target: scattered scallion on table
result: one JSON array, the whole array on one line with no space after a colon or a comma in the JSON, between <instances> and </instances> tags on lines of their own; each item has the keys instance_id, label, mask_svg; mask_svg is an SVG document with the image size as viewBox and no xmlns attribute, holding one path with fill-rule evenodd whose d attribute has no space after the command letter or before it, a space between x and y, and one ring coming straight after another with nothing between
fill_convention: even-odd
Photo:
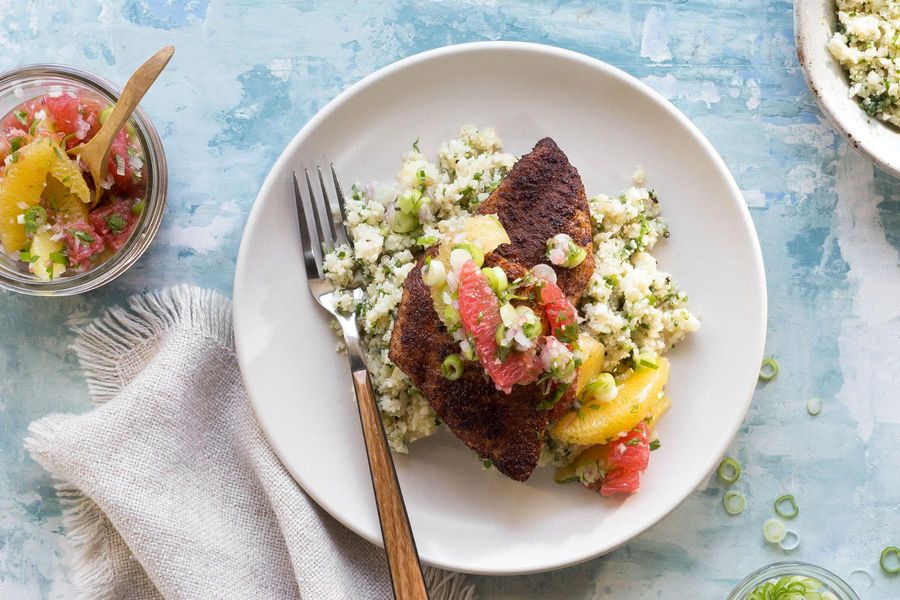
<instances>
[{"instance_id":1,"label":"scattered scallion on table","mask_svg":"<svg viewBox=\"0 0 900 600\"><path fill-rule=\"evenodd\" d=\"M773 380L777 375L779 371L779 364L773 357L767 357L763 360L759 375L759 379L766 382Z\"/></svg>"},{"instance_id":2,"label":"scattered scallion on table","mask_svg":"<svg viewBox=\"0 0 900 600\"><path fill-rule=\"evenodd\" d=\"M774 510L779 517L786 519L794 519L799 513L799 508L793 495L785 494L776 499L774 503Z\"/></svg>"},{"instance_id":3,"label":"scattered scallion on table","mask_svg":"<svg viewBox=\"0 0 900 600\"><path fill-rule=\"evenodd\" d=\"M766 520L763 526L763 535L766 541L775 544L780 544L785 538L787 531L785 524L781 520L774 518Z\"/></svg>"},{"instance_id":4,"label":"scattered scallion on table","mask_svg":"<svg viewBox=\"0 0 900 600\"><path fill-rule=\"evenodd\" d=\"M796 549L800 544L800 535L795 531L790 529L786 529L784 538L777 544L783 551L791 551Z\"/></svg>"},{"instance_id":5,"label":"scattered scallion on table","mask_svg":"<svg viewBox=\"0 0 900 600\"><path fill-rule=\"evenodd\" d=\"M731 485L738 481L741 475L741 466L736 460L730 457L725 457L720 464L717 470L718 478L724 483Z\"/></svg>"},{"instance_id":6,"label":"scattered scallion on table","mask_svg":"<svg viewBox=\"0 0 900 600\"><path fill-rule=\"evenodd\" d=\"M882 550L879 563L882 570L886 573L892 575L900 573L900 548L893 546L888 546Z\"/></svg>"},{"instance_id":7,"label":"scattered scallion on table","mask_svg":"<svg viewBox=\"0 0 900 600\"><path fill-rule=\"evenodd\" d=\"M746 505L746 498L741 492L734 490L728 490L723 497L723 506L726 512L730 515L735 516L743 512Z\"/></svg>"},{"instance_id":8,"label":"scattered scallion on table","mask_svg":"<svg viewBox=\"0 0 900 600\"><path fill-rule=\"evenodd\" d=\"M822 400L817 397L813 397L808 399L806 405L807 412L812 416L816 416L821 413L823 405Z\"/></svg>"}]
</instances>

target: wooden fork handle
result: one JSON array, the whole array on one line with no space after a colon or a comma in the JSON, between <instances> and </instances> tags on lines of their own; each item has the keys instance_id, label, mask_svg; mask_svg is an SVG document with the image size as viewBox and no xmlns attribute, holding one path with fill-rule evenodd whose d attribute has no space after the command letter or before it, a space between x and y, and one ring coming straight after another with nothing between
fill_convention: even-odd
<instances>
[{"instance_id":1,"label":"wooden fork handle","mask_svg":"<svg viewBox=\"0 0 900 600\"><path fill-rule=\"evenodd\" d=\"M373 486L395 598L399 600L428 600L428 595L416 547L401 491L368 374L365 370L357 370L352 373Z\"/></svg>"}]
</instances>

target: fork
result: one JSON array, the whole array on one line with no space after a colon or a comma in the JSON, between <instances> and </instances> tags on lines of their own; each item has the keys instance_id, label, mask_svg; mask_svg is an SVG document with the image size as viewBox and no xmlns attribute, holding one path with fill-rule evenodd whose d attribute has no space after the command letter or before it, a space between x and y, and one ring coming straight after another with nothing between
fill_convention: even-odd
<instances>
[{"instance_id":1,"label":"fork","mask_svg":"<svg viewBox=\"0 0 900 600\"><path fill-rule=\"evenodd\" d=\"M310 290L316 301L334 317L340 325L346 346L365 444L369 466L394 595L397 600L428 600L428 593L402 494L369 377L361 344L356 314L344 315L337 309L335 287L325 276L323 266L325 254L337 244L354 245L346 227L346 208L343 194L333 163L330 168L341 217L341 228L336 228L334 215L321 168L316 166L323 203L317 199L308 170L304 169L309 202L304 200L297 174L292 174L305 269ZM362 289L357 288L352 291L355 304L362 300ZM311 212L315 229L310 229L309 218Z\"/></svg>"}]
</instances>

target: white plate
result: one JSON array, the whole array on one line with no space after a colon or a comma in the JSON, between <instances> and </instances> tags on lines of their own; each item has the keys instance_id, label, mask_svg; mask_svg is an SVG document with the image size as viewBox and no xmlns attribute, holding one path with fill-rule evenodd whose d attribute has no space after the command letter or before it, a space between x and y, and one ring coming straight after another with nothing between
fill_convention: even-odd
<instances>
[{"instance_id":1,"label":"white plate","mask_svg":"<svg viewBox=\"0 0 900 600\"><path fill-rule=\"evenodd\" d=\"M398 171L401 155L417 137L421 148L436 155L439 142L454 137L461 123L495 126L509 151L522 155L542 136L552 136L581 173L588 193L617 193L627 187L636 165L645 166L649 185L657 190L672 236L657 247L662 267L674 273L702 320L702 330L671 353L672 374L668 388L674 405L659 427L663 447L654 453L640 492L625 500L607 500L578 486L554 484L551 469L539 469L526 485L482 469L472 452L447 432L413 444L411 455L394 457L421 556L430 565L471 573L514 574L558 568L594 557L627 542L673 510L716 466L747 411L762 357L766 320L766 291L759 245L747 209L727 168L702 134L670 104L634 78L606 64L580 54L541 45L490 42L447 47L407 58L360 81L327 105L293 139L267 177L248 220L237 264L234 321L239 362L257 415L275 451L303 488L330 514L367 539L380 544L380 533L345 356L334 353L336 340L324 312L313 302L304 278L291 187L291 171L333 161L348 184L352 181L389 180Z\"/></svg>"},{"instance_id":2,"label":"white plate","mask_svg":"<svg viewBox=\"0 0 900 600\"><path fill-rule=\"evenodd\" d=\"M870 160L896 177L900 177L900 129L867 115L856 99L848 96L849 78L841 65L833 58L826 45L834 33L837 17L833 0L798 0L794 5L794 26L798 58L809 86L820 108L833 127L855 148Z\"/></svg>"}]
</instances>

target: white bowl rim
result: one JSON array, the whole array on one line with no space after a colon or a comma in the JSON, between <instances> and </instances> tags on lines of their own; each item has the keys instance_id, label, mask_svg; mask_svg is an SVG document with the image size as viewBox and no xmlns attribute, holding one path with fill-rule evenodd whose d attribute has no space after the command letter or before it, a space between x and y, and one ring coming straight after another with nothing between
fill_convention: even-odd
<instances>
[{"instance_id":1,"label":"white bowl rim","mask_svg":"<svg viewBox=\"0 0 900 600\"><path fill-rule=\"evenodd\" d=\"M730 199L735 200L744 227L753 246L752 272L759 285L759 301L756 308L763 324L767 323L767 289L762 252L749 210L730 171L721 157L701 131L679 110L661 95L639 79L603 61L575 51L544 44L515 41L482 41L444 46L412 55L389 64L364 77L340 93L317 112L289 142L267 175L250 212L243 234L236 264L233 293L234 303L233 316L235 348L242 375L245 368L241 359L242 333L237 288L252 265L248 263L245 241L262 213L262 199L270 195L278 179L275 175L283 170L293 152L315 128L342 104L368 86L402 69L449 54L477 53L487 50L511 50L549 55L580 63L601 71L627 85L632 86L656 102L659 107L673 117L695 138L723 178L731 192ZM755 380L737 389L734 397L744 402L727 428L727 443L709 453L707 462L697 472L688 493L638 531L619 537L580 555L545 561L536 566L486 570L447 561L422 559L424 563L443 569L478 575L523 575L550 571L576 565L608 553L624 545L659 522L673 511L712 474L741 426L750 406L756 386ZM384 547L379 533L373 536L362 530L343 515L332 512L324 498L303 483L302 476L285 466L296 481L314 501L340 523L373 544ZM760 363L763 357L767 330L764 325L747 344L755 348ZM251 390L247 388L247 393L261 427L280 460L283 452L266 431Z\"/></svg>"}]
</instances>

